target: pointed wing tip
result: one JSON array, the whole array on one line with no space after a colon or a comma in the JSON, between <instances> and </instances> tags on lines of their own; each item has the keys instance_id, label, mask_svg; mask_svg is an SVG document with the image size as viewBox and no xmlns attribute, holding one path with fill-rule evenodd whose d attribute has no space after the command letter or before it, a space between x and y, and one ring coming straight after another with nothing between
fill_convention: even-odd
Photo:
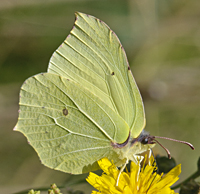
<instances>
[{"instance_id":1,"label":"pointed wing tip","mask_svg":"<svg viewBox=\"0 0 200 194\"><path fill-rule=\"evenodd\" d=\"M85 15L86 16L90 16L90 15L77 11L75 13L75 22L78 18L79 17L83 17Z\"/></svg>"},{"instance_id":2,"label":"pointed wing tip","mask_svg":"<svg viewBox=\"0 0 200 194\"><path fill-rule=\"evenodd\" d=\"M73 14L75 14L75 21L76 21L78 17L80 14L81 13L77 11Z\"/></svg>"},{"instance_id":3,"label":"pointed wing tip","mask_svg":"<svg viewBox=\"0 0 200 194\"><path fill-rule=\"evenodd\" d=\"M75 13L75 23L79 17L85 18L83 17L89 17L99 20L100 22L104 22L94 16L89 14L84 13L77 11Z\"/></svg>"},{"instance_id":4,"label":"pointed wing tip","mask_svg":"<svg viewBox=\"0 0 200 194\"><path fill-rule=\"evenodd\" d=\"M20 131L18 124L18 122L17 122L13 129L14 133L16 131L23 133L23 132ZM20 119L19 117L18 120Z\"/></svg>"},{"instance_id":5,"label":"pointed wing tip","mask_svg":"<svg viewBox=\"0 0 200 194\"><path fill-rule=\"evenodd\" d=\"M17 131L17 128L16 125L13 129L13 131Z\"/></svg>"}]
</instances>

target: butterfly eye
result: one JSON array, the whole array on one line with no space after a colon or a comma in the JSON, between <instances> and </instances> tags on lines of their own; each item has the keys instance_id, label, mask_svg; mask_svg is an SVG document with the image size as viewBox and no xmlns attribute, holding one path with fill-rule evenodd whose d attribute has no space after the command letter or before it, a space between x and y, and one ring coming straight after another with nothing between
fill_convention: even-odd
<instances>
[{"instance_id":1,"label":"butterfly eye","mask_svg":"<svg viewBox=\"0 0 200 194\"><path fill-rule=\"evenodd\" d=\"M144 139L140 142L143 144L148 144L148 142L149 142L147 137L143 138Z\"/></svg>"}]
</instances>

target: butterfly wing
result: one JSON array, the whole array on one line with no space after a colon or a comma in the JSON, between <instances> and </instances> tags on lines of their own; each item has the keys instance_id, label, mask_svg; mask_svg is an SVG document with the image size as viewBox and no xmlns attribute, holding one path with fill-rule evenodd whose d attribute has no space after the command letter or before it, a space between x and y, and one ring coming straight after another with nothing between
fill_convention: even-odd
<instances>
[{"instance_id":1,"label":"butterfly wing","mask_svg":"<svg viewBox=\"0 0 200 194\"><path fill-rule=\"evenodd\" d=\"M124 141L127 137L129 133L129 125L102 101L96 96L89 91L73 81L51 73L45 73L43 74L39 74L26 80L21 89L20 96L20 110L19 119L17 124L15 130L22 132L27 138L29 142L37 152L43 164L51 168L75 174L78 174L97 169L96 161L106 156L111 160L112 159L117 162L118 158L111 145L111 142L115 142Z\"/></svg>"},{"instance_id":2,"label":"butterfly wing","mask_svg":"<svg viewBox=\"0 0 200 194\"><path fill-rule=\"evenodd\" d=\"M48 73L40 74L30 78L23 84L20 93L20 110L18 122L15 129L23 133L38 154L43 164L49 167L74 174L78 174L98 169L96 161L103 157L107 157L117 163L125 158L119 156L111 144L112 142L120 144L126 141L129 135L136 137L140 134L145 124L145 119L142 100L138 89L128 65L126 55L122 46L116 35L106 24L95 17L80 13L78 13L74 27L67 38L55 52L51 58L48 69Z\"/></svg>"},{"instance_id":3,"label":"butterfly wing","mask_svg":"<svg viewBox=\"0 0 200 194\"><path fill-rule=\"evenodd\" d=\"M145 118L142 99L129 67L125 52L119 40L113 31L103 22L95 17L80 13L76 13L76 19L74 27L67 38L55 52L51 58L48 69L48 72L54 73L73 80L89 90L101 99L106 104L124 119L130 127L132 137L137 137L143 129L145 124Z\"/></svg>"}]
</instances>

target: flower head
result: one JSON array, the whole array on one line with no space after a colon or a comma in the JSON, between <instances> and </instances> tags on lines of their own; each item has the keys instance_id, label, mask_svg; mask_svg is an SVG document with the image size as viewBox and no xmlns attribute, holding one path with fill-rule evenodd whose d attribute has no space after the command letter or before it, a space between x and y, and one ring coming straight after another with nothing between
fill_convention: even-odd
<instances>
[{"instance_id":1,"label":"flower head","mask_svg":"<svg viewBox=\"0 0 200 194\"><path fill-rule=\"evenodd\" d=\"M133 162L131 163L130 172L122 172L120 176L118 185L116 185L119 172L116 166L112 163L106 158L99 160L98 163L101 168L104 172L101 176L99 176L91 172L86 180L95 188L99 191L93 191L92 194L160 194L158 193L167 194L175 194L174 190L171 190L170 186L172 185L179 179L178 176L181 172L181 168L180 164L173 168L170 172L163 176L163 174L159 175L155 171L156 166L153 157L151 157L148 165L144 165L141 169L139 162L136 164Z\"/></svg>"}]
</instances>

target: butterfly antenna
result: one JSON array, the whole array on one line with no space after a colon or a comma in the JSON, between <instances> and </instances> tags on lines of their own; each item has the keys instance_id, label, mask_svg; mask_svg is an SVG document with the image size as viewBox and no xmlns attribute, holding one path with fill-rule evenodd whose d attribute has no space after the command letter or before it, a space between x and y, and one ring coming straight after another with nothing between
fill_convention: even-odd
<instances>
[{"instance_id":1,"label":"butterfly antenna","mask_svg":"<svg viewBox=\"0 0 200 194\"><path fill-rule=\"evenodd\" d=\"M153 137L158 138L165 139L177 142L182 143L188 145L193 151L195 149L193 145L191 143L184 141L174 139L165 137L155 136ZM155 139L154 138L154 140L155 140Z\"/></svg>"},{"instance_id":2,"label":"butterfly antenna","mask_svg":"<svg viewBox=\"0 0 200 194\"><path fill-rule=\"evenodd\" d=\"M171 160L171 155L168 149L166 148L159 142L155 139L153 140L155 141L167 152L169 160L170 158ZM155 137L156 137L156 136L155 135Z\"/></svg>"}]
</instances>

